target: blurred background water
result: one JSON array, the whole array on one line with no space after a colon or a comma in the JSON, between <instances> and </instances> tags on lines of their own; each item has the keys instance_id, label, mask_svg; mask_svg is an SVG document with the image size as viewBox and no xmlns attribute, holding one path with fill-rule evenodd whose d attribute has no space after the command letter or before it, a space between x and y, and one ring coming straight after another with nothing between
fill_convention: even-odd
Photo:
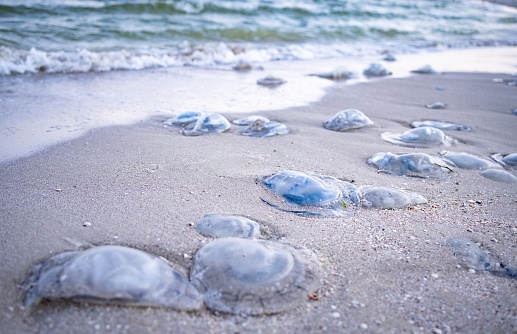
<instances>
[{"instance_id":1,"label":"blurred background water","mask_svg":"<svg viewBox=\"0 0 517 334\"><path fill-rule=\"evenodd\" d=\"M466 0L340 0L247 0L0 0L0 76L35 72L60 73L141 69L155 67L188 66L213 67L230 67L240 61L257 62L321 59L340 57L370 56L389 51L398 54L434 50L488 46L517 45L517 10L480 1Z\"/></svg>"}]
</instances>

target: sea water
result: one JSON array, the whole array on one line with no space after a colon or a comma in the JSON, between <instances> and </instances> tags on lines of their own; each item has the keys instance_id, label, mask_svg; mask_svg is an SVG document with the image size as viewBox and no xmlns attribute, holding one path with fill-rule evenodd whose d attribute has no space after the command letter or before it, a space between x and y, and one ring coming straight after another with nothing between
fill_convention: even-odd
<instances>
[{"instance_id":1,"label":"sea water","mask_svg":"<svg viewBox=\"0 0 517 334\"><path fill-rule=\"evenodd\" d=\"M281 1L261 0L86 0L0 0L0 74L5 75L32 72L78 72L124 70L177 66L228 67L240 60L259 62L282 60L300 60L372 55L384 52L402 53L458 47L517 45L517 11L485 2L468 0L392 0L388 1L368 0L287 0Z\"/></svg>"},{"instance_id":2,"label":"sea water","mask_svg":"<svg viewBox=\"0 0 517 334\"><path fill-rule=\"evenodd\" d=\"M439 71L476 71L514 74L517 55L517 9L485 2L468 0L444 1L437 0L393 1L358 0L342 1L291 0L283 1L257 0L244 1L171 0L0 0L0 162L31 154L51 145L80 136L95 128L112 125L131 124L159 114L168 117L187 111L218 112L227 114L282 109L317 101L334 82L307 74L330 71L343 66L360 75L347 83L367 81L360 73L372 62L380 62L398 77L408 76L411 70L429 64ZM288 82L276 88L262 87L255 82L268 75L277 76ZM250 63L255 69L244 74L231 69L240 62ZM387 53L395 54L397 61L388 63L381 61Z\"/></svg>"}]
</instances>

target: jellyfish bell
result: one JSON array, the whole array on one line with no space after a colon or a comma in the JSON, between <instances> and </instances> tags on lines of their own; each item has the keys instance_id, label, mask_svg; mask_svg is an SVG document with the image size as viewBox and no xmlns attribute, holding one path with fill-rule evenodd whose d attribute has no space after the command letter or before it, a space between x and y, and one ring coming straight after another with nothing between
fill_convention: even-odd
<instances>
[{"instance_id":1,"label":"jellyfish bell","mask_svg":"<svg viewBox=\"0 0 517 334\"><path fill-rule=\"evenodd\" d=\"M323 127L329 130L338 131L344 131L361 128L372 125L373 123L364 113L356 109L347 109L341 111L336 114L330 119L323 123Z\"/></svg>"},{"instance_id":2,"label":"jellyfish bell","mask_svg":"<svg viewBox=\"0 0 517 334\"><path fill-rule=\"evenodd\" d=\"M188 111L190 112L186 112L182 113L175 117L167 120L163 122L165 125L176 126L185 126L187 125L195 122L205 114L206 113L202 112Z\"/></svg>"},{"instance_id":3,"label":"jellyfish bell","mask_svg":"<svg viewBox=\"0 0 517 334\"><path fill-rule=\"evenodd\" d=\"M445 146L450 146L456 143L454 139L446 135L440 130L432 127L424 126L425 127L420 127L409 130L402 133L394 133L386 132L381 134L381 138L386 141L397 145L411 147L422 147Z\"/></svg>"},{"instance_id":4,"label":"jellyfish bell","mask_svg":"<svg viewBox=\"0 0 517 334\"><path fill-rule=\"evenodd\" d=\"M415 128L422 127L426 126L448 131L471 131L471 128L468 126L451 122L446 121L432 120L425 120L421 121L414 121L411 123L411 127Z\"/></svg>"},{"instance_id":5,"label":"jellyfish bell","mask_svg":"<svg viewBox=\"0 0 517 334\"><path fill-rule=\"evenodd\" d=\"M403 176L429 178L437 178L435 179L445 178L451 170L447 166L445 162L438 157L434 157L425 153L404 153L394 154L390 152L378 152L368 159L368 164L377 168L378 171L389 174Z\"/></svg>"},{"instance_id":6,"label":"jellyfish bell","mask_svg":"<svg viewBox=\"0 0 517 334\"><path fill-rule=\"evenodd\" d=\"M264 122L267 122L271 121L267 118L262 116L255 115L251 115L253 116L250 116L242 118L233 121L231 122L235 125L242 126L248 126L254 123L255 121L260 120Z\"/></svg>"},{"instance_id":7,"label":"jellyfish bell","mask_svg":"<svg viewBox=\"0 0 517 334\"><path fill-rule=\"evenodd\" d=\"M284 124L279 122L273 121L266 121L258 119L251 124L243 130L239 132L242 133L240 134L247 136L263 138L271 137L277 135L284 135L290 132L289 128Z\"/></svg>"},{"instance_id":8,"label":"jellyfish bell","mask_svg":"<svg viewBox=\"0 0 517 334\"><path fill-rule=\"evenodd\" d=\"M209 113L203 115L194 122L189 124L184 128L182 130L183 135L188 136L196 136L203 135L211 133L221 133L225 132L230 129L231 125L229 121L223 116L219 114L215 113Z\"/></svg>"},{"instance_id":9,"label":"jellyfish bell","mask_svg":"<svg viewBox=\"0 0 517 334\"><path fill-rule=\"evenodd\" d=\"M319 278L319 264L310 252L283 244L268 241L237 238L221 238L213 241L202 247L194 256L191 274L191 281L204 295L205 303L209 309L235 314L255 315L276 313L293 308L306 298L308 294L316 288Z\"/></svg>"},{"instance_id":10,"label":"jellyfish bell","mask_svg":"<svg viewBox=\"0 0 517 334\"><path fill-rule=\"evenodd\" d=\"M362 206L367 208L386 209L394 209L423 204L427 202L425 198L418 194L404 190L390 187L370 186L362 186L360 189L362 201Z\"/></svg>"},{"instance_id":11,"label":"jellyfish bell","mask_svg":"<svg viewBox=\"0 0 517 334\"><path fill-rule=\"evenodd\" d=\"M469 153L463 152L452 152L443 150L439 152L441 158L452 166L464 169L475 169L482 170L492 168L501 168L498 164L490 160L483 158L477 156Z\"/></svg>"},{"instance_id":12,"label":"jellyfish bell","mask_svg":"<svg viewBox=\"0 0 517 334\"><path fill-rule=\"evenodd\" d=\"M256 222L247 218L238 216L214 214L207 214L200 221L196 223L195 227L197 231L206 236L219 238L222 237L230 237L253 238L260 237L260 225Z\"/></svg>"},{"instance_id":13,"label":"jellyfish bell","mask_svg":"<svg viewBox=\"0 0 517 334\"><path fill-rule=\"evenodd\" d=\"M264 179L262 183L272 198L268 199L261 198L266 204L283 211L296 213L301 215L314 216L343 216L346 212L351 210L356 207L359 201L355 186L350 183L328 176L315 174L311 174L295 171L282 171Z\"/></svg>"},{"instance_id":14,"label":"jellyfish bell","mask_svg":"<svg viewBox=\"0 0 517 334\"><path fill-rule=\"evenodd\" d=\"M62 300L85 301L97 303L142 306L158 306L169 307L180 310L198 310L202 304L202 297L183 275L161 258L136 249L120 246L99 246L80 252L68 252L56 255L36 265L32 268L23 288L26 292L25 305L29 311L43 299L54 300Z\"/></svg>"}]
</instances>

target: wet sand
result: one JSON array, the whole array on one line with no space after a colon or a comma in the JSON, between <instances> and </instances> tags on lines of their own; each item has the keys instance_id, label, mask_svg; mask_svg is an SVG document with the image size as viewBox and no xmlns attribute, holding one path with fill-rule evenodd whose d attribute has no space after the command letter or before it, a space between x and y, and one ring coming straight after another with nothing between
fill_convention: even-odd
<instances>
[{"instance_id":1,"label":"wet sand","mask_svg":"<svg viewBox=\"0 0 517 334\"><path fill-rule=\"evenodd\" d=\"M517 151L517 118L511 111L517 107L516 88L491 81L495 78L512 79L506 74L443 73L439 75L417 75L402 79L378 80L354 85L338 84L319 102L302 107L256 113L286 124L294 131L290 135L262 139L239 136L235 126L228 133L195 137L183 137L177 128L164 127L160 116L134 125L97 129L78 139L55 146L34 155L1 164L0 176L3 185L0 190L2 223L0 231L1 278L0 327L4 333L159 333L353 333L513 333L517 331L517 281L482 271L470 272L459 265L444 240L461 235L479 243L494 261L517 266L517 186L483 178L475 171L455 169L449 180L440 181L392 176L380 173L366 164L366 159L376 152L422 152L435 154L443 148L416 149L400 147L380 140L380 132L404 132L412 120L437 119L457 122L473 127L473 132L447 132L460 142L446 150L471 153L486 157L494 153L513 153ZM321 300L308 300L297 308L279 314L250 317L224 314L205 310L188 313L168 309L89 305L63 302L44 302L26 317L21 307L23 296L19 288L29 267L37 261L66 250L74 250L84 243L96 245L113 244L130 246L163 256L188 272L194 252L209 239L198 234L191 225L209 213L240 215L251 218L268 227L270 239L287 241L314 250L324 272L317 293ZM256 182L261 178L286 169L329 175L356 183L400 187L424 195L429 202L416 208L393 210L360 210L344 218L308 218L270 208L259 199L265 190ZM320 124L345 108L358 108L373 120L374 127L343 133L325 130ZM448 105L445 110L429 110L424 105L438 101ZM226 114L230 121L246 115Z\"/></svg>"}]
</instances>

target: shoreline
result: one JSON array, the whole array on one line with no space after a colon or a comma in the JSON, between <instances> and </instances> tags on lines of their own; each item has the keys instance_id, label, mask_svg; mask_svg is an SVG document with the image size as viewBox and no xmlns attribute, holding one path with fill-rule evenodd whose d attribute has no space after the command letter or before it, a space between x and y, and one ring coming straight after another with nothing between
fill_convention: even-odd
<instances>
[{"instance_id":1,"label":"shoreline","mask_svg":"<svg viewBox=\"0 0 517 334\"><path fill-rule=\"evenodd\" d=\"M309 61L275 62L264 64L265 70L244 73L188 67L97 73L39 75L25 75L0 78L4 88L0 93L0 99L4 105L0 122L0 162L27 156L53 145L86 135L92 130L107 126L135 124L156 116L172 116L190 110L209 112L232 113L251 113L256 111L275 110L306 105L318 101L332 88L380 80L389 80L411 76L410 71L428 64L441 73L450 71L516 74L517 69L513 60L517 57L517 47L498 47L449 50L412 54L397 55L397 62L383 62L382 57L346 58ZM343 65L360 77L339 83L307 75L311 73L329 72ZM366 79L360 73L372 62L379 62L394 74L390 78ZM274 89L258 86L255 81L268 75L275 75L287 80L286 84Z\"/></svg>"},{"instance_id":2,"label":"shoreline","mask_svg":"<svg viewBox=\"0 0 517 334\"><path fill-rule=\"evenodd\" d=\"M71 328L87 333L189 332L310 333L333 332L433 333L513 332L517 330L517 301L512 297L516 281L478 270L473 274L460 266L444 243L447 237L463 236L479 243L494 261L517 266L516 235L517 192L514 184L500 183L479 176L477 171L456 169L450 180L440 181L392 176L380 173L366 164L366 159L376 152L423 152L435 155L439 150L464 151L486 157L494 153L514 153L517 118L511 111L515 108L515 87L493 82L494 74L446 72L440 75L421 75L332 87L321 100L306 105L280 110L262 110L258 114L286 123L294 132L289 135L262 139L239 136L234 128L228 133L191 138L182 136L176 128L163 127L161 115L133 125L93 129L90 134L49 148L33 155L2 164L0 176L5 186L0 190L3 221L0 252L5 261L0 287L4 294L0 306L0 326L8 332L69 332ZM157 308L82 305L64 302L45 302L26 318L20 309L22 296L18 287L30 265L53 254L76 249L78 243L127 245L160 255L188 271L194 252L210 239L200 235L190 225L210 213L243 215L272 228L278 240L301 245L315 252L324 273L317 292L322 298L318 301L308 300L298 308L277 314L251 317L202 311L189 313ZM345 218L309 218L275 210L260 201L263 190L256 179L287 169L328 175L362 184L398 187L423 194L430 202L409 210L361 210ZM459 140L458 145L447 148L416 149L400 147L380 140L380 132L407 130L409 121L426 118L443 119L471 126L474 131L447 133ZM356 107L373 120L373 127L345 133L327 131L320 124L339 110ZM436 101L447 103L445 110L430 110L423 106ZM222 113L231 120L248 113ZM83 227L87 220L93 226Z\"/></svg>"}]
</instances>

